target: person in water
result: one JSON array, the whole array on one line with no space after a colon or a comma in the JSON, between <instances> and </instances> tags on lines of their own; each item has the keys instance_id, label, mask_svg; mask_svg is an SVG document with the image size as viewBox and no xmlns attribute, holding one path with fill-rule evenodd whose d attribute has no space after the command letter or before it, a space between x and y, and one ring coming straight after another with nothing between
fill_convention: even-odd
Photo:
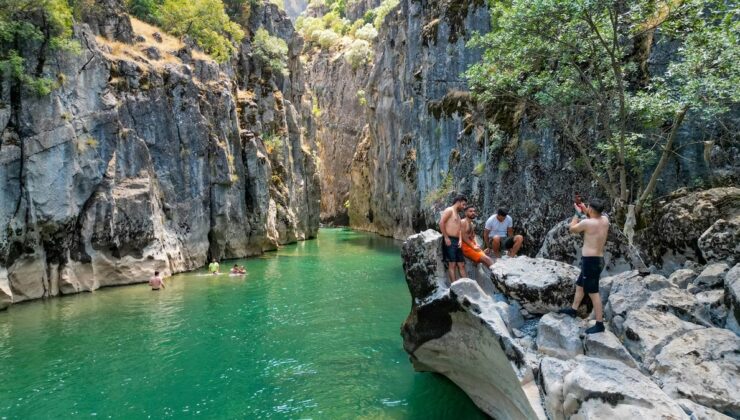
<instances>
[{"instance_id":1,"label":"person in water","mask_svg":"<svg viewBox=\"0 0 740 420\"><path fill-rule=\"evenodd\" d=\"M234 264L230 272L232 274L246 274L246 270L245 267Z\"/></svg>"},{"instance_id":2,"label":"person in water","mask_svg":"<svg viewBox=\"0 0 740 420\"><path fill-rule=\"evenodd\" d=\"M439 225L443 238L442 248L443 254L443 259L447 264L448 276L451 283L461 278L466 277L464 257L461 247L460 235L461 229L461 220L459 214L465 207L467 203L467 197L460 195L454 198L451 206L445 209L442 213ZM459 270L459 277L456 275Z\"/></svg>"},{"instance_id":3,"label":"person in water","mask_svg":"<svg viewBox=\"0 0 740 420\"><path fill-rule=\"evenodd\" d=\"M159 271L155 271L153 277L149 279L149 284L152 290L158 290L166 288L164 281L160 275Z\"/></svg>"},{"instance_id":4,"label":"person in water","mask_svg":"<svg viewBox=\"0 0 740 420\"><path fill-rule=\"evenodd\" d=\"M514 235L513 226L513 220L509 214L507 209L502 207L498 209L496 214L493 215L486 221L484 231L484 241L487 247L493 250L494 258L500 258L501 249L507 249L509 257L515 257L522 245L524 239L522 235Z\"/></svg>"},{"instance_id":5,"label":"person in water","mask_svg":"<svg viewBox=\"0 0 740 420\"><path fill-rule=\"evenodd\" d=\"M592 200L586 208L587 219L580 220L578 214L574 215L570 223L570 233L584 233L584 243L582 248L581 271L576 283L576 291L571 308L562 309L558 312L574 317L577 315L577 310L584 296L584 292L588 294L592 302L596 318L596 324L586 330L587 334L604 332L602 303L599 292L599 279L604 266L604 246L608 235L609 225L609 220L603 213L605 205L600 200Z\"/></svg>"},{"instance_id":6,"label":"person in water","mask_svg":"<svg viewBox=\"0 0 740 420\"><path fill-rule=\"evenodd\" d=\"M211 263L210 263L208 267L209 273L213 274L214 275L220 274L220 266L216 259L213 259Z\"/></svg>"},{"instance_id":7,"label":"person in water","mask_svg":"<svg viewBox=\"0 0 740 420\"><path fill-rule=\"evenodd\" d=\"M475 226L474 220L477 215L475 206L470 205L465 208L464 215L465 216L461 222L461 234L462 244L461 248L464 256L471 260L476 264L483 263L488 267L493 266L493 260L485 254L478 245L476 241Z\"/></svg>"}]
</instances>

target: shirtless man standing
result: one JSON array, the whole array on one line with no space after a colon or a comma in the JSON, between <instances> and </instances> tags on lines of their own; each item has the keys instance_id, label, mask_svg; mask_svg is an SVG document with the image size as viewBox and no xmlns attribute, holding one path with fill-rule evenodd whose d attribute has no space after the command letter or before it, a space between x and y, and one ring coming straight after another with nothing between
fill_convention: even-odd
<instances>
[{"instance_id":1,"label":"shirtless man standing","mask_svg":"<svg viewBox=\"0 0 740 420\"><path fill-rule=\"evenodd\" d=\"M464 217L461 223L461 234L462 244L461 248L464 256L471 260L476 264L483 263L490 268L493 264L493 260L484 253L478 245L476 241L475 227L474 220L477 215L476 208L472 205L465 208Z\"/></svg>"},{"instance_id":2,"label":"shirtless man standing","mask_svg":"<svg viewBox=\"0 0 740 420\"><path fill-rule=\"evenodd\" d=\"M461 221L459 214L467 204L467 198L461 195L455 197L451 206L445 209L442 214L439 225L441 233L444 237L442 245L443 259L447 264L448 276L451 283L461 278L466 277L464 259L461 247L460 235L461 231ZM459 270L460 276L456 278L456 268Z\"/></svg>"},{"instance_id":3,"label":"shirtless man standing","mask_svg":"<svg viewBox=\"0 0 740 420\"><path fill-rule=\"evenodd\" d=\"M573 303L571 308L562 309L558 312L575 317L579 306L584 296L584 291L588 294L592 302L596 317L596 324L586 330L587 334L604 332L603 317L603 309L599 291L599 278L604 266L604 246L608 235L609 221L607 217L602 215L604 204L598 200L592 200L585 210L589 218L579 221L578 213L572 218L569 229L571 233L584 233L584 243L582 248L581 271L576 283L576 291Z\"/></svg>"}]
</instances>

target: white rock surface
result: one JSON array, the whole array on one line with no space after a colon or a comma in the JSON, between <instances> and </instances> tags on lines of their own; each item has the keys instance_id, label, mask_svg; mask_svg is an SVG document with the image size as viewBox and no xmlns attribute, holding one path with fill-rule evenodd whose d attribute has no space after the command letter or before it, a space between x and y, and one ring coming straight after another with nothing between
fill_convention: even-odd
<instances>
[{"instance_id":1,"label":"white rock surface","mask_svg":"<svg viewBox=\"0 0 740 420\"><path fill-rule=\"evenodd\" d=\"M631 368L616 360L600 359L580 355L576 360L576 365L573 370L566 374L563 381L563 413L565 418L574 419L689 419L681 407L645 376L637 370Z\"/></svg>"},{"instance_id":2,"label":"white rock surface","mask_svg":"<svg viewBox=\"0 0 740 420\"><path fill-rule=\"evenodd\" d=\"M668 279L674 286L684 289L695 279L697 275L695 271L691 269L686 268L682 268L677 270L672 273Z\"/></svg>"},{"instance_id":3,"label":"white rock surface","mask_svg":"<svg viewBox=\"0 0 740 420\"><path fill-rule=\"evenodd\" d=\"M726 324L726 328L729 328L737 334L740 335L740 263L738 263L726 274L724 282L725 298L725 303L728 309L728 314Z\"/></svg>"},{"instance_id":4,"label":"white rock surface","mask_svg":"<svg viewBox=\"0 0 740 420\"><path fill-rule=\"evenodd\" d=\"M681 407L685 413L689 415L691 420L732 420L732 418L712 409L696 403L688 399L677 399L676 401Z\"/></svg>"},{"instance_id":5,"label":"white rock surface","mask_svg":"<svg viewBox=\"0 0 740 420\"><path fill-rule=\"evenodd\" d=\"M580 272L577 268L567 264L545 259L522 256L516 258L500 259L495 263L492 270L494 283L501 292L520 303L524 309L533 314L544 314L558 309L567 306L573 297L575 280Z\"/></svg>"},{"instance_id":6,"label":"white rock surface","mask_svg":"<svg viewBox=\"0 0 740 420\"><path fill-rule=\"evenodd\" d=\"M623 324L623 331L615 331L633 357L644 366L649 366L653 358L664 346L677 337L690 330L702 328L700 326L682 320L672 314L658 311L654 309L645 308L637 310L628 313Z\"/></svg>"},{"instance_id":7,"label":"white rock surface","mask_svg":"<svg viewBox=\"0 0 740 420\"><path fill-rule=\"evenodd\" d=\"M566 315L551 313L543 316L538 323L536 341L538 351L543 354L567 360L579 355L583 354L583 347L580 335L583 326L581 320Z\"/></svg>"},{"instance_id":8,"label":"white rock surface","mask_svg":"<svg viewBox=\"0 0 740 420\"><path fill-rule=\"evenodd\" d=\"M0 268L0 311L6 309L12 302L12 293L10 288L9 281L7 275L7 270L1 267Z\"/></svg>"},{"instance_id":9,"label":"white rock surface","mask_svg":"<svg viewBox=\"0 0 740 420\"><path fill-rule=\"evenodd\" d=\"M692 284L700 289L705 289L717 287L723 284L724 278L730 267L724 263L715 263L706 266L702 272L692 281Z\"/></svg>"},{"instance_id":10,"label":"white rock surface","mask_svg":"<svg viewBox=\"0 0 740 420\"><path fill-rule=\"evenodd\" d=\"M673 398L686 398L734 417L740 417L740 337L728 330L716 328L692 330L675 338L663 347L649 368L656 380L662 384L662 389Z\"/></svg>"},{"instance_id":11,"label":"white rock surface","mask_svg":"<svg viewBox=\"0 0 740 420\"><path fill-rule=\"evenodd\" d=\"M607 330L602 333L594 334L586 334L583 340L583 344L585 355L596 358L617 360L632 368L639 369L637 363L624 346L614 334Z\"/></svg>"}]
</instances>

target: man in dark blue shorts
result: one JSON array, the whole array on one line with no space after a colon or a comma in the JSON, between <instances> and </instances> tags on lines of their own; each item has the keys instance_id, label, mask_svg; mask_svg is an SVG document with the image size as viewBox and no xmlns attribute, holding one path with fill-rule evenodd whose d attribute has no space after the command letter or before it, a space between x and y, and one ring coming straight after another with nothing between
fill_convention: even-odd
<instances>
[{"instance_id":1,"label":"man in dark blue shorts","mask_svg":"<svg viewBox=\"0 0 740 420\"><path fill-rule=\"evenodd\" d=\"M590 297L596 317L596 324L586 330L587 334L604 332L603 317L603 309L599 291L599 279L604 266L604 247L608 234L610 220L603 214L604 204L598 200L592 200L586 209L588 218L580 221L577 213L573 218L569 229L571 233L584 233L584 244L582 249L581 272L576 282L576 291L573 303L571 308L562 309L558 312L575 317L585 293Z\"/></svg>"},{"instance_id":2,"label":"man in dark blue shorts","mask_svg":"<svg viewBox=\"0 0 740 420\"><path fill-rule=\"evenodd\" d=\"M442 244L443 259L447 264L448 276L451 283L461 278L467 277L465 271L465 262L461 246L461 220L459 213L464 209L467 204L467 198L461 195L454 198L451 206L445 209L442 213L439 226L442 234L444 238ZM459 270L459 277L456 275Z\"/></svg>"}]
</instances>

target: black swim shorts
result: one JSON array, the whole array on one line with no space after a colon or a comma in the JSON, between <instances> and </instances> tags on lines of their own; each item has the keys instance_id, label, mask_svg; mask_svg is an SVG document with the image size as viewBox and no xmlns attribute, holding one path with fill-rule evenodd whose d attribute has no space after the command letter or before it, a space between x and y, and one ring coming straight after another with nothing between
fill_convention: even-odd
<instances>
[{"instance_id":1,"label":"black swim shorts","mask_svg":"<svg viewBox=\"0 0 740 420\"><path fill-rule=\"evenodd\" d=\"M464 256L462 250L459 245L459 238L453 237L449 237L451 244L450 246L447 246L443 238L442 243L443 261L448 262L464 262Z\"/></svg>"},{"instance_id":2,"label":"black swim shorts","mask_svg":"<svg viewBox=\"0 0 740 420\"><path fill-rule=\"evenodd\" d=\"M599 279L604 267L604 258L597 256L586 256L581 258L581 271L576 283L576 285L583 287L585 292L589 294L599 292Z\"/></svg>"}]
</instances>

